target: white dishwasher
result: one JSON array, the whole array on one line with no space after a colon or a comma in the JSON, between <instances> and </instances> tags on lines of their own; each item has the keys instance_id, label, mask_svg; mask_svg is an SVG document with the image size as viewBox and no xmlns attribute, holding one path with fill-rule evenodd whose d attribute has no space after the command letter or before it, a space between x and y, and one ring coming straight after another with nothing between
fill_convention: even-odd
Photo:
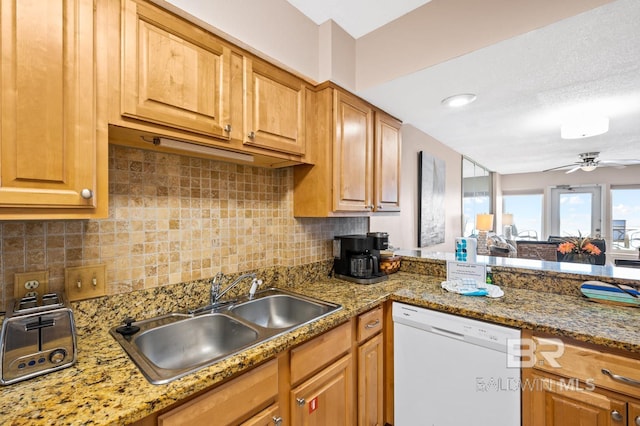
<instances>
[{"instance_id":1,"label":"white dishwasher","mask_svg":"<svg viewBox=\"0 0 640 426\"><path fill-rule=\"evenodd\" d=\"M394 426L457 426L469 424L484 426L520 426L521 396L520 369L510 363L507 351L509 339L520 339L520 330L510 328L395 302L393 306L394 338Z\"/></svg>"}]
</instances>

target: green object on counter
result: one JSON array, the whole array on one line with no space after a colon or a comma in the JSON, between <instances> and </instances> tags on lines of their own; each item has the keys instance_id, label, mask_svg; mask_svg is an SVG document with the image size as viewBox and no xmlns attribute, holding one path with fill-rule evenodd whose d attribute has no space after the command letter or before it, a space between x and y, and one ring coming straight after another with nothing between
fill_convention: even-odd
<instances>
[{"instance_id":1,"label":"green object on counter","mask_svg":"<svg viewBox=\"0 0 640 426\"><path fill-rule=\"evenodd\" d=\"M493 276L491 271L490 268L487 268L486 277L486 283L489 284L493 284Z\"/></svg>"}]
</instances>

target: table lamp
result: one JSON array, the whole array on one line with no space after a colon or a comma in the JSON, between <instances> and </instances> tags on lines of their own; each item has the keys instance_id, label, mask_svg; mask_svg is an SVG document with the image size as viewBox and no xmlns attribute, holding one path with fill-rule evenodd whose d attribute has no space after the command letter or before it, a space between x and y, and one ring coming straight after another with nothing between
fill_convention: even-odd
<instances>
[{"instance_id":1,"label":"table lamp","mask_svg":"<svg viewBox=\"0 0 640 426\"><path fill-rule=\"evenodd\" d=\"M503 213L502 218L502 223L504 232L503 232L505 239L510 240L512 239L513 214L509 213Z\"/></svg>"},{"instance_id":2,"label":"table lamp","mask_svg":"<svg viewBox=\"0 0 640 426\"><path fill-rule=\"evenodd\" d=\"M478 238L477 253L481 255L489 255L489 251L487 245L487 233L492 230L493 226L493 214L478 214L476 217L476 228L478 232Z\"/></svg>"}]
</instances>

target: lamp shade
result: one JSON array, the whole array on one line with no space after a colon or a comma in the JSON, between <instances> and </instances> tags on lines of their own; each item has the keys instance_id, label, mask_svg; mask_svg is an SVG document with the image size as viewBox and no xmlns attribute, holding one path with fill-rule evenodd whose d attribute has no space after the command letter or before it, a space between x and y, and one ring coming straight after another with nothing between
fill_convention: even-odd
<instances>
[{"instance_id":1,"label":"lamp shade","mask_svg":"<svg viewBox=\"0 0 640 426\"><path fill-rule=\"evenodd\" d=\"M513 225L513 214L507 213L503 213L502 218L502 225L504 226L508 226Z\"/></svg>"},{"instance_id":2,"label":"lamp shade","mask_svg":"<svg viewBox=\"0 0 640 426\"><path fill-rule=\"evenodd\" d=\"M480 231L489 231L493 229L493 214L478 214L476 217L476 229Z\"/></svg>"}]
</instances>

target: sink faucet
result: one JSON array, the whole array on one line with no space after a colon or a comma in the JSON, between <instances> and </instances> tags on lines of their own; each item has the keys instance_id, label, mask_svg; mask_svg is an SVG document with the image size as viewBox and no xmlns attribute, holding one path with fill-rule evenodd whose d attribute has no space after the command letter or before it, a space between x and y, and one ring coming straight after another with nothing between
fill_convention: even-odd
<instances>
[{"instance_id":1,"label":"sink faucet","mask_svg":"<svg viewBox=\"0 0 640 426\"><path fill-rule=\"evenodd\" d=\"M224 274L222 272L218 272L212 281L211 292L211 305L215 304L230 290L240 283L243 279L247 278L251 278L254 283L259 282L255 273L247 273L242 275L237 278L223 290L221 292L221 285L224 278Z\"/></svg>"}]
</instances>

